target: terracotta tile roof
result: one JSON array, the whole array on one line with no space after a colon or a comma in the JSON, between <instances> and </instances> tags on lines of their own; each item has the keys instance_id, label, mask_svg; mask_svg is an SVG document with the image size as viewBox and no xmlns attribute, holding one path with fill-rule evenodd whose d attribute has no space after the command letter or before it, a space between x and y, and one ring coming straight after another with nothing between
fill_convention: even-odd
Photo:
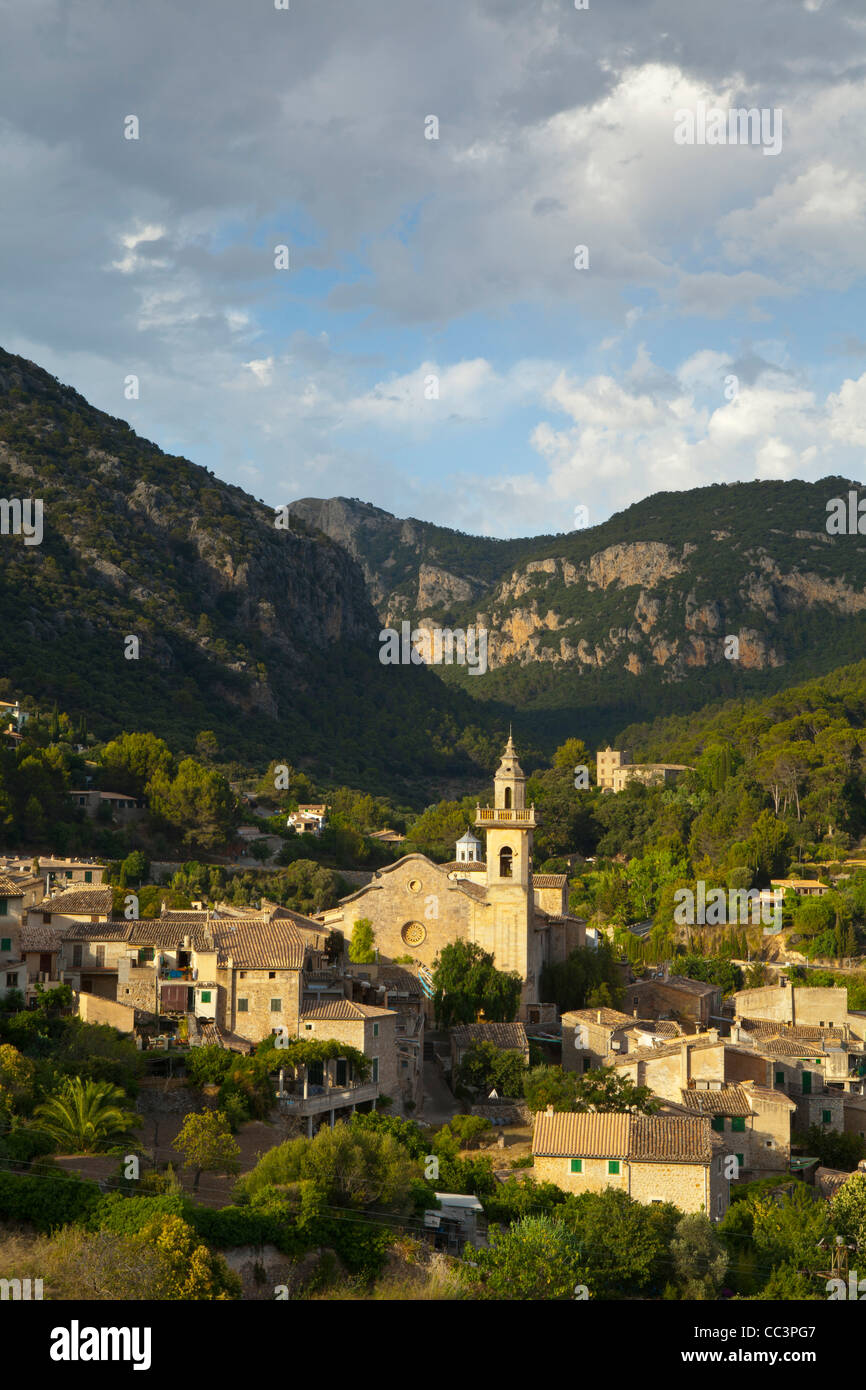
<instances>
[{"instance_id":1,"label":"terracotta tile roof","mask_svg":"<svg viewBox=\"0 0 866 1390\"><path fill-rule=\"evenodd\" d=\"M532 885L536 888L556 888L560 889L566 885L567 881L567 876L563 874L542 874L532 874Z\"/></svg>"},{"instance_id":2,"label":"terracotta tile roof","mask_svg":"<svg viewBox=\"0 0 866 1390\"><path fill-rule=\"evenodd\" d=\"M761 1037L780 1037L812 1042L826 1040L844 1041L845 1030L841 1028L821 1027L817 1025L791 1025L781 1022L747 1018L742 1018L736 1021L747 1031Z\"/></svg>"},{"instance_id":3,"label":"terracotta tile roof","mask_svg":"<svg viewBox=\"0 0 866 1390\"><path fill-rule=\"evenodd\" d=\"M710 1163L713 1155L712 1132L709 1119L704 1117L659 1116L632 1116L628 1158L635 1162L648 1161Z\"/></svg>"},{"instance_id":4,"label":"terracotta tile roof","mask_svg":"<svg viewBox=\"0 0 866 1390\"><path fill-rule=\"evenodd\" d=\"M662 986L683 992L702 996L711 993L716 993L719 987L705 982L675 975L666 980L654 980L646 982L656 986Z\"/></svg>"},{"instance_id":5,"label":"terracotta tile roof","mask_svg":"<svg viewBox=\"0 0 866 1390\"><path fill-rule=\"evenodd\" d=\"M330 930L321 923L285 907L276 906L265 919L277 922L291 922L299 931L311 932L320 938L328 936Z\"/></svg>"},{"instance_id":6,"label":"terracotta tile roof","mask_svg":"<svg viewBox=\"0 0 866 1390\"><path fill-rule=\"evenodd\" d=\"M421 996L422 992L418 978L411 971L398 967L380 967L378 974L378 983L385 985L389 992L404 992L412 996Z\"/></svg>"},{"instance_id":7,"label":"terracotta tile roof","mask_svg":"<svg viewBox=\"0 0 866 1390\"><path fill-rule=\"evenodd\" d=\"M683 1106L688 1110L701 1114L731 1116L750 1116L752 1112L747 1093L741 1086L730 1085L717 1090L682 1088L681 1093Z\"/></svg>"},{"instance_id":8,"label":"terracotta tile roof","mask_svg":"<svg viewBox=\"0 0 866 1390\"><path fill-rule=\"evenodd\" d=\"M50 898L45 898L28 911L58 913L68 915L100 915L107 916L112 912L113 894L111 887L94 886L90 887L80 886L65 891Z\"/></svg>"},{"instance_id":9,"label":"terracotta tile roof","mask_svg":"<svg viewBox=\"0 0 866 1390\"><path fill-rule=\"evenodd\" d=\"M475 872L482 872L486 871L486 862L482 861L452 861L439 866L447 871L452 871L457 869Z\"/></svg>"},{"instance_id":10,"label":"terracotta tile roof","mask_svg":"<svg viewBox=\"0 0 866 1390\"><path fill-rule=\"evenodd\" d=\"M24 884L19 880L15 880L6 874L0 871L0 896L9 897L14 897L23 896L24 890Z\"/></svg>"},{"instance_id":11,"label":"terracotta tile roof","mask_svg":"<svg viewBox=\"0 0 866 1390\"><path fill-rule=\"evenodd\" d=\"M696 1049L701 1050L722 1045L723 1040L713 1038L708 1035L692 1035L687 1038L653 1047L640 1047L614 1060L612 1064L618 1066L627 1065L636 1061L654 1058L675 1056L679 1054L683 1042L688 1041L690 1050Z\"/></svg>"},{"instance_id":12,"label":"terracotta tile roof","mask_svg":"<svg viewBox=\"0 0 866 1390\"><path fill-rule=\"evenodd\" d=\"M658 1036L667 1037L672 1039L684 1036L683 1030L680 1024L671 1020L639 1020L632 1020L634 1029L646 1032L650 1032Z\"/></svg>"},{"instance_id":13,"label":"terracotta tile roof","mask_svg":"<svg viewBox=\"0 0 866 1390\"><path fill-rule=\"evenodd\" d=\"M394 1011L372 1006L363 1005L346 999L322 1001L308 1006L305 998L301 1019L305 1021L361 1021L371 1018L391 1017Z\"/></svg>"},{"instance_id":14,"label":"terracotta tile roof","mask_svg":"<svg viewBox=\"0 0 866 1390\"><path fill-rule=\"evenodd\" d=\"M182 947L184 937L189 937L192 948L198 951L213 949L212 934L205 926L205 918L198 920L196 925L174 918L161 917L152 919L143 918L131 923L130 942L139 946L148 946L164 950L174 950Z\"/></svg>"},{"instance_id":15,"label":"terracotta tile roof","mask_svg":"<svg viewBox=\"0 0 866 1390\"><path fill-rule=\"evenodd\" d=\"M306 959L308 944L299 930L290 922L279 920L267 922L254 918L212 923L212 932L218 951L218 965L225 966L230 956L236 969L284 969L301 970Z\"/></svg>"},{"instance_id":16,"label":"terracotta tile roof","mask_svg":"<svg viewBox=\"0 0 866 1390\"><path fill-rule=\"evenodd\" d=\"M59 950L61 945L62 937L59 929L55 929L46 925L36 925L26 926L20 928L19 945L22 952L33 951L46 952Z\"/></svg>"},{"instance_id":17,"label":"terracotta tile roof","mask_svg":"<svg viewBox=\"0 0 866 1390\"><path fill-rule=\"evenodd\" d=\"M527 1040L524 1024L517 1022L508 1023L498 1022L459 1025L451 1030L451 1035L458 1047L469 1047L474 1043L486 1041L503 1050L526 1050Z\"/></svg>"},{"instance_id":18,"label":"terracotta tile roof","mask_svg":"<svg viewBox=\"0 0 866 1390\"><path fill-rule=\"evenodd\" d=\"M742 1083L743 1089L758 1100L776 1104L792 1110L797 1110L796 1102L780 1090L774 1090L757 1084L751 1081L746 1081Z\"/></svg>"},{"instance_id":19,"label":"terracotta tile roof","mask_svg":"<svg viewBox=\"0 0 866 1390\"><path fill-rule=\"evenodd\" d=\"M623 1026L634 1024L635 1020L630 1016L613 1009L603 1007L600 1009L586 1008L579 1010L568 1011L562 1015L562 1021L595 1024L618 1029Z\"/></svg>"},{"instance_id":20,"label":"terracotta tile roof","mask_svg":"<svg viewBox=\"0 0 866 1390\"><path fill-rule=\"evenodd\" d=\"M788 1056L802 1058L808 1057L814 1054L823 1052L823 1041L811 1043L805 1041L801 1042L785 1037L775 1037L773 1038L761 1038L756 1043L756 1050L776 1056Z\"/></svg>"},{"instance_id":21,"label":"terracotta tile roof","mask_svg":"<svg viewBox=\"0 0 866 1390\"><path fill-rule=\"evenodd\" d=\"M128 941L133 924L131 921L112 919L97 923L76 923L60 929L61 940L86 941Z\"/></svg>"},{"instance_id":22,"label":"terracotta tile roof","mask_svg":"<svg viewBox=\"0 0 866 1390\"><path fill-rule=\"evenodd\" d=\"M453 884L457 890L475 898L480 901L485 901L487 894L487 889L486 885L477 884L469 881L458 880Z\"/></svg>"},{"instance_id":23,"label":"terracotta tile roof","mask_svg":"<svg viewBox=\"0 0 866 1390\"><path fill-rule=\"evenodd\" d=\"M628 1156L630 1115L621 1113L588 1113L557 1112L550 1114L536 1113L533 1131L532 1153L541 1157L579 1157L624 1158Z\"/></svg>"}]
</instances>

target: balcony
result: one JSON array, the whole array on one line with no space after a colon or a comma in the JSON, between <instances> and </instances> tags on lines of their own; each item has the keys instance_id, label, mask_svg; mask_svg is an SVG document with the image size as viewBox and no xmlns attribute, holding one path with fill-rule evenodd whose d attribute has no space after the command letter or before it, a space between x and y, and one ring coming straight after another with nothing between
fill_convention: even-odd
<instances>
[{"instance_id":1,"label":"balcony","mask_svg":"<svg viewBox=\"0 0 866 1390\"><path fill-rule=\"evenodd\" d=\"M523 826L533 826L537 824L534 804L527 808L476 807L475 825L483 825L513 824Z\"/></svg>"},{"instance_id":2,"label":"balcony","mask_svg":"<svg viewBox=\"0 0 866 1390\"><path fill-rule=\"evenodd\" d=\"M309 1116L378 1099L379 1085L375 1081L331 1087L310 1084L306 1098L303 1091L303 1083L291 1083L277 1094L279 1105L289 1113L301 1116Z\"/></svg>"}]
</instances>

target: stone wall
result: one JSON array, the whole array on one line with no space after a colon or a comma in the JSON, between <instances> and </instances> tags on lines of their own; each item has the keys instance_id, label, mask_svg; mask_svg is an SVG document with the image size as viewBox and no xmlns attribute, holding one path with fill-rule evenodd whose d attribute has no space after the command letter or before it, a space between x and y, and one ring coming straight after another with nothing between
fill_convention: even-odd
<instances>
[{"instance_id":1,"label":"stone wall","mask_svg":"<svg viewBox=\"0 0 866 1390\"><path fill-rule=\"evenodd\" d=\"M221 968L218 972L217 1022L243 1038L256 1042L268 1036L280 1026L286 1027L291 1035L296 1033L300 1006L300 971L286 969L268 970L245 970ZM280 1000L279 1009L271 1009L271 1000ZM239 1001L247 1000L247 1009L239 1009Z\"/></svg>"},{"instance_id":2,"label":"stone wall","mask_svg":"<svg viewBox=\"0 0 866 1390\"><path fill-rule=\"evenodd\" d=\"M77 996L78 1015L85 1022L93 1024L107 1024L125 1033L132 1033L138 1020L138 1011L129 1004L119 1003L90 993L80 992Z\"/></svg>"}]
</instances>

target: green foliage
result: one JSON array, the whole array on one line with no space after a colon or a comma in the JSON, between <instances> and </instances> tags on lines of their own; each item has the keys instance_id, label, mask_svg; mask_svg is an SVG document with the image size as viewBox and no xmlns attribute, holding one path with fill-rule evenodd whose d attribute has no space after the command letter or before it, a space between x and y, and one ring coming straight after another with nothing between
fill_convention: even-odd
<instances>
[{"instance_id":1,"label":"green foliage","mask_svg":"<svg viewBox=\"0 0 866 1390\"><path fill-rule=\"evenodd\" d=\"M500 1049L488 1041L481 1041L472 1044L463 1055L457 1076L459 1085L488 1092L494 1087L500 1096L519 1097L523 1092L523 1083L526 1067L523 1054L520 1050Z\"/></svg>"},{"instance_id":2,"label":"green foliage","mask_svg":"<svg viewBox=\"0 0 866 1390\"><path fill-rule=\"evenodd\" d=\"M617 1008L623 996L622 977L607 941L601 941L597 950L590 947L580 947L571 952L565 961L544 965L541 976L541 998L555 1001L560 1013L582 1008L589 1002L589 995L603 985L607 987L610 1005Z\"/></svg>"},{"instance_id":3,"label":"green foliage","mask_svg":"<svg viewBox=\"0 0 866 1390\"><path fill-rule=\"evenodd\" d=\"M0 1218L8 1222L28 1222L40 1231L46 1232L68 1223L86 1219L102 1200L98 1184L58 1172L41 1174L38 1179L23 1175L0 1172Z\"/></svg>"},{"instance_id":4,"label":"green foliage","mask_svg":"<svg viewBox=\"0 0 866 1390\"><path fill-rule=\"evenodd\" d=\"M590 1276L583 1261L578 1239L567 1227L548 1216L529 1216L520 1219L505 1231L493 1229L489 1247L485 1249L466 1249L460 1271L475 1298L513 1301L538 1299L561 1301L574 1299L576 1285L589 1283Z\"/></svg>"},{"instance_id":5,"label":"green foliage","mask_svg":"<svg viewBox=\"0 0 866 1390\"><path fill-rule=\"evenodd\" d=\"M670 1246L674 1267L682 1292L682 1297L689 1300L712 1300L716 1298L727 1271L729 1260L727 1252L716 1236L712 1225L704 1212L683 1215L677 1224Z\"/></svg>"},{"instance_id":6,"label":"green foliage","mask_svg":"<svg viewBox=\"0 0 866 1390\"><path fill-rule=\"evenodd\" d=\"M181 1130L171 1144L184 1156L183 1167L195 1169L194 1190L198 1189L201 1172L206 1171L231 1174L239 1171L239 1146L232 1136L230 1126L224 1113L219 1110L186 1114Z\"/></svg>"},{"instance_id":7,"label":"green foliage","mask_svg":"<svg viewBox=\"0 0 866 1390\"><path fill-rule=\"evenodd\" d=\"M371 921L366 918L355 920L348 952L350 962L363 964L375 962L376 957L374 933Z\"/></svg>"},{"instance_id":8,"label":"green foliage","mask_svg":"<svg viewBox=\"0 0 866 1390\"><path fill-rule=\"evenodd\" d=\"M644 1205L630 1199L626 1193L615 1189L607 1189L599 1193L569 1194L564 1203L556 1207L555 1219L569 1228L577 1239L587 1272L586 1279L592 1298L611 1299L657 1296L664 1280L670 1274L671 1244L681 1213L670 1203Z\"/></svg>"},{"instance_id":9,"label":"green foliage","mask_svg":"<svg viewBox=\"0 0 866 1390\"><path fill-rule=\"evenodd\" d=\"M649 1087L635 1084L612 1067L595 1068L581 1074L565 1071L560 1067L539 1066L529 1071L524 1081L524 1094L530 1110L535 1113L552 1105L555 1111L600 1111L654 1115L660 1106Z\"/></svg>"},{"instance_id":10,"label":"green foliage","mask_svg":"<svg viewBox=\"0 0 866 1390\"><path fill-rule=\"evenodd\" d=\"M39 1105L33 1114L36 1127L49 1137L58 1151L73 1153L93 1153L109 1151L117 1147L129 1132L141 1124L140 1118L125 1107L126 1096L122 1090L107 1081L95 1081L74 1077L66 1079L60 1093Z\"/></svg>"},{"instance_id":11,"label":"green foliage","mask_svg":"<svg viewBox=\"0 0 866 1390\"><path fill-rule=\"evenodd\" d=\"M855 1133L844 1133L826 1126L816 1124L809 1127L801 1142L806 1153L820 1158L821 1164L834 1169L852 1172L856 1169L860 1161L866 1158L866 1143L860 1135Z\"/></svg>"},{"instance_id":12,"label":"green foliage","mask_svg":"<svg viewBox=\"0 0 866 1390\"><path fill-rule=\"evenodd\" d=\"M515 1019L520 1002L521 980L516 972L502 972L495 968L493 954L485 952L477 943L459 940L441 949L433 966L434 1008L438 1027L448 1028L460 1023L474 1022L482 1011L487 1022L509 1022Z\"/></svg>"}]
</instances>

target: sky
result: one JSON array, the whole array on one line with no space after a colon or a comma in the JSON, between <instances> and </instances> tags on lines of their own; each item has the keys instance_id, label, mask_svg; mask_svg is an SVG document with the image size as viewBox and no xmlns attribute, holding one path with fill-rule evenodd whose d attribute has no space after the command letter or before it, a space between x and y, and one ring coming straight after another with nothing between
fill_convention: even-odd
<instances>
[{"instance_id":1,"label":"sky","mask_svg":"<svg viewBox=\"0 0 866 1390\"><path fill-rule=\"evenodd\" d=\"M866 144L866 8L856 0L587 0L436 0L237 0L0 0L0 345L33 360L169 453L184 455L276 507L303 496L347 496L478 535L521 536L591 526L650 493L746 479L861 477L866 430ZM767 135L756 143L683 143L699 111L764 110Z\"/></svg>"}]
</instances>

